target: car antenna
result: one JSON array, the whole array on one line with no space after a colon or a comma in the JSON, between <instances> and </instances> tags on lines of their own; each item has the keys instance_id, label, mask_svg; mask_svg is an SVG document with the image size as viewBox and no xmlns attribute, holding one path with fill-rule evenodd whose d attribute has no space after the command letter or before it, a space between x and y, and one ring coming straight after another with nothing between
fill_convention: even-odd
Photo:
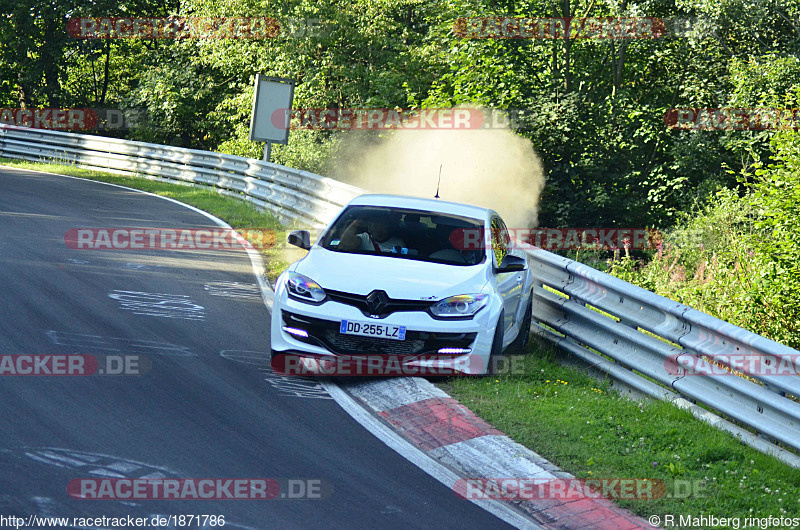
<instances>
[{"instance_id":1,"label":"car antenna","mask_svg":"<svg viewBox=\"0 0 800 530\"><path fill-rule=\"evenodd\" d=\"M442 166L444 164L440 164L439 180L438 180L437 184L437 188L435 196L436 200L440 198L439 193L440 184L441 180L441 176Z\"/></svg>"}]
</instances>

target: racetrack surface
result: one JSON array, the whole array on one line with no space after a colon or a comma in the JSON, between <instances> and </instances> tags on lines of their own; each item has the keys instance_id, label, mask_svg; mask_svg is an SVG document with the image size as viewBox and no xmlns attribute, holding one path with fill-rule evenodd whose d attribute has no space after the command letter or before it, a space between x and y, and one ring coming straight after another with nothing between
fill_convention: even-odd
<instances>
[{"instance_id":1,"label":"racetrack surface","mask_svg":"<svg viewBox=\"0 0 800 530\"><path fill-rule=\"evenodd\" d=\"M178 204L142 193L99 183L35 172L0 167L0 354L93 355L103 364L108 356L140 356L139 364L149 371L140 375L0 376L0 515L80 517L201 514L224 515L227 528L483 528L508 527L503 521L465 500L384 445L345 413L315 381L277 379L268 368L269 314L260 296L249 258L244 250L79 250L68 248L63 238L70 228L188 228L217 227L209 218ZM66 486L72 479L101 478L238 478L317 479L330 493L326 498L302 500L86 500L69 497Z\"/></svg>"}]
</instances>

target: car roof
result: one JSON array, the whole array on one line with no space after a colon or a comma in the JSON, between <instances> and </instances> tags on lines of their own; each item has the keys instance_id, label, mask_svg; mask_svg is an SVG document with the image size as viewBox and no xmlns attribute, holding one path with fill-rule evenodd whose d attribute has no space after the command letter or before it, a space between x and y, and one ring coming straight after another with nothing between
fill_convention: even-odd
<instances>
[{"instance_id":1,"label":"car roof","mask_svg":"<svg viewBox=\"0 0 800 530\"><path fill-rule=\"evenodd\" d=\"M493 215L498 215L493 210L468 204L445 201L438 199L430 199L399 195L379 194L365 194L357 197L350 201L349 205L393 207L413 209L460 216L484 220Z\"/></svg>"}]
</instances>

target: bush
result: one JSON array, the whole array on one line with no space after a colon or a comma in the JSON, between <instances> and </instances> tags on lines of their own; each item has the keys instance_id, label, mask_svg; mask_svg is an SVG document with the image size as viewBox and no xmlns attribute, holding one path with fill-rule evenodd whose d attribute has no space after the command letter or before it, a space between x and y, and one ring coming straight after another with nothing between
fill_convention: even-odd
<instances>
[{"instance_id":1,"label":"bush","mask_svg":"<svg viewBox=\"0 0 800 530\"><path fill-rule=\"evenodd\" d=\"M677 227L668 233L649 260L635 260L627 256L613 261L609 267L609 272L620 278L739 326L796 348L800 347L800 219L800 135L794 132L777 134L772 141L775 163L756 171L756 180L743 198L731 190L720 190L707 205L684 217Z\"/></svg>"}]
</instances>

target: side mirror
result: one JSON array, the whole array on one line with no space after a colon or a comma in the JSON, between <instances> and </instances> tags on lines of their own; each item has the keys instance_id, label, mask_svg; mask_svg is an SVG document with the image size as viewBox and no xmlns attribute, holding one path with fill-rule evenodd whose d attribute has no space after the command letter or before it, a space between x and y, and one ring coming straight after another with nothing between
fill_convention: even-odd
<instances>
[{"instance_id":1,"label":"side mirror","mask_svg":"<svg viewBox=\"0 0 800 530\"><path fill-rule=\"evenodd\" d=\"M527 260L524 258L510 254L507 254L495 270L495 272L500 273L520 272L525 270L527 267Z\"/></svg>"},{"instance_id":2,"label":"side mirror","mask_svg":"<svg viewBox=\"0 0 800 530\"><path fill-rule=\"evenodd\" d=\"M289 233L287 240L289 244L296 246L305 250L309 250L311 246L310 239L310 233L305 230L297 230Z\"/></svg>"}]
</instances>

